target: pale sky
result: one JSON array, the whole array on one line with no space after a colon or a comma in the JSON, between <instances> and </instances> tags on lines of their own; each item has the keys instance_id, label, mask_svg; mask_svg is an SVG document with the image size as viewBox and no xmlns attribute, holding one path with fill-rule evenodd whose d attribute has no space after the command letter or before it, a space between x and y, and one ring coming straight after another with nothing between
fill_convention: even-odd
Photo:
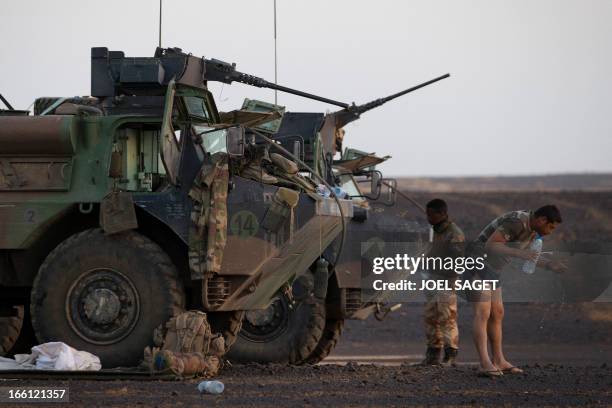
<instances>
[{"instance_id":1,"label":"pale sky","mask_svg":"<svg viewBox=\"0 0 612 408\"><path fill-rule=\"evenodd\" d=\"M545 174L568 172L612 172L612 101L612 0L429 0L417 1L315 0L303 1L277 0L279 84L342 101L361 103L390 94L450 71L452 77L382 106L346 128L345 145L394 157L381 168L389 175L434 176ZM125 51L127 56L152 56L158 40L158 0L54 1L0 0L0 92L17 108L25 109L37 96L63 96L86 95L90 93L90 47L99 46ZM237 63L238 70L274 81L273 0L196 1L164 0L162 46L176 46L195 55ZM239 108L245 97L273 101L274 92L241 85L209 84L221 111ZM336 107L279 93L279 103L291 111L325 112Z\"/></svg>"}]
</instances>

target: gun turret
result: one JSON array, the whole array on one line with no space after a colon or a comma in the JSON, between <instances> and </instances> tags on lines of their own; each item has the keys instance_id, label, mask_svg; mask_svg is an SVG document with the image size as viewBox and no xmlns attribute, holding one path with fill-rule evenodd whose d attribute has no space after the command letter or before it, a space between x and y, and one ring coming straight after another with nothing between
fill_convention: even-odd
<instances>
[{"instance_id":1,"label":"gun turret","mask_svg":"<svg viewBox=\"0 0 612 408\"><path fill-rule=\"evenodd\" d=\"M236 63L232 64L215 59L205 59L206 67L204 76L207 80L223 82L230 85L234 81L257 87L276 90L335 105L347 109L351 108L349 104L322 97L290 88L275 84L258 77L236 71Z\"/></svg>"},{"instance_id":2,"label":"gun turret","mask_svg":"<svg viewBox=\"0 0 612 408\"><path fill-rule=\"evenodd\" d=\"M94 47L91 52L92 60L92 88L91 95L98 97L111 97L121 95L164 95L168 83L172 79L179 83L202 88L206 88L206 81L216 81L226 83L238 82L257 87L272 89L331 104L344 108L350 108L349 104L322 97L272 83L258 77L237 71L235 63L229 63L215 59L200 58L185 53L179 48L157 48L154 57L126 57L122 51L110 51L104 47Z\"/></svg>"},{"instance_id":3,"label":"gun turret","mask_svg":"<svg viewBox=\"0 0 612 408\"><path fill-rule=\"evenodd\" d=\"M355 105L354 103L342 110L336 112L332 114L335 118L336 122L336 127L340 128L353 121L359 119L360 115L366 112L382 105L389 101L439 81L443 79L447 78L451 75L447 73L448 74L443 75L407 89L383 98L376 99L367 103L360 105Z\"/></svg>"},{"instance_id":4,"label":"gun turret","mask_svg":"<svg viewBox=\"0 0 612 408\"><path fill-rule=\"evenodd\" d=\"M124 95L159 96L165 95L167 85L172 78L178 83L206 89L206 81L214 81L226 83L238 82L255 87L271 89L338 106L344 109L331 114L336 116L336 127L339 128L352 121L358 119L361 114L391 100L448 77L449 73L398 93L360 105L350 104L334 100L272 83L262 78L237 71L235 63L229 63L215 59L200 58L185 53L179 48L157 48L154 57L126 57L122 51L110 51L104 47L94 47L91 51L92 62L91 95L100 98Z\"/></svg>"}]
</instances>

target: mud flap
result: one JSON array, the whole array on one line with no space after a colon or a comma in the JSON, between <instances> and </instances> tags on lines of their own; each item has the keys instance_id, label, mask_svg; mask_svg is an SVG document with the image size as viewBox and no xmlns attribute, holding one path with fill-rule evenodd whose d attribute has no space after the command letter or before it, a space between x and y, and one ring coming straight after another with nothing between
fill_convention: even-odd
<instances>
[{"instance_id":1,"label":"mud flap","mask_svg":"<svg viewBox=\"0 0 612 408\"><path fill-rule=\"evenodd\" d=\"M299 192L284 187L280 187L272 198L262 222L262 227L271 232L278 232L288 219L290 223L290 239L292 239L293 234L294 210L299 201Z\"/></svg>"},{"instance_id":2,"label":"mud flap","mask_svg":"<svg viewBox=\"0 0 612 408\"><path fill-rule=\"evenodd\" d=\"M113 234L124 231L138 228L138 224L133 201L131 193L117 191L113 191L105 196L100 205L100 212L99 221L100 225L106 234Z\"/></svg>"}]
</instances>

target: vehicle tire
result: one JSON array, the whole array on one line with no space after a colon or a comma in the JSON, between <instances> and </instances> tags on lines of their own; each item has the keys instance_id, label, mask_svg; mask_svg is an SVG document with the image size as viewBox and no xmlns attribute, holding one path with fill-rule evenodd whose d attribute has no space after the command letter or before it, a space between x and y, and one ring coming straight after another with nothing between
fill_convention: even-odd
<instances>
[{"instance_id":1,"label":"vehicle tire","mask_svg":"<svg viewBox=\"0 0 612 408\"><path fill-rule=\"evenodd\" d=\"M328 356L333 350L341 336L344 326L344 319L327 319L326 322L321 339L313 351L303 362L305 364L316 364Z\"/></svg>"},{"instance_id":2,"label":"vehicle tire","mask_svg":"<svg viewBox=\"0 0 612 408\"><path fill-rule=\"evenodd\" d=\"M103 367L136 366L142 358L144 348L153 344L153 330L184 310L185 298L175 267L166 253L156 244L145 236L132 231L106 236L101 229L91 229L74 235L63 242L49 254L40 268L31 292L31 315L32 325L40 342L61 341L78 350L85 350L100 357Z\"/></svg>"},{"instance_id":3,"label":"vehicle tire","mask_svg":"<svg viewBox=\"0 0 612 408\"><path fill-rule=\"evenodd\" d=\"M17 315L8 317L0 317L0 356L6 356L11 350L17 341L23 325L24 317L24 306L14 306Z\"/></svg>"},{"instance_id":4,"label":"vehicle tire","mask_svg":"<svg viewBox=\"0 0 612 408\"><path fill-rule=\"evenodd\" d=\"M242 323L245 312L243 311L232 311L228 312L207 312L207 318L213 333L221 333L225 341L225 351L228 352L237 340L239 333L242 327Z\"/></svg>"},{"instance_id":5,"label":"vehicle tire","mask_svg":"<svg viewBox=\"0 0 612 408\"><path fill-rule=\"evenodd\" d=\"M301 301L292 303L285 294L279 293L273 300L268 308L264 310L246 311L244 318L242 328L235 343L227 356L230 361L239 362L282 363L299 364L312 353L321 338L325 324L325 304L311 296Z\"/></svg>"}]
</instances>

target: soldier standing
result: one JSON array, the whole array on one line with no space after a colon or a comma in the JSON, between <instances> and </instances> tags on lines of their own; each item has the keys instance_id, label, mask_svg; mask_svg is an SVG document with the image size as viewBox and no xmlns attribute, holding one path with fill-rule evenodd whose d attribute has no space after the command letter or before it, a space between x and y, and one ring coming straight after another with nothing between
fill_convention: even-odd
<instances>
[{"instance_id":1,"label":"soldier standing","mask_svg":"<svg viewBox=\"0 0 612 408\"><path fill-rule=\"evenodd\" d=\"M427 345L426 357L421 364L426 365L439 365L444 350L443 365L454 365L458 352L457 299L454 289L448 290L427 291L424 316ZM465 238L461 229L449 219L447 206L446 202L440 199L434 199L427 203L426 210L428 222L433 226L433 242L427 256L443 259L447 257L455 258L463 255ZM454 271L436 270L423 271L424 279L448 280L451 288L457 275Z\"/></svg>"}]
</instances>

